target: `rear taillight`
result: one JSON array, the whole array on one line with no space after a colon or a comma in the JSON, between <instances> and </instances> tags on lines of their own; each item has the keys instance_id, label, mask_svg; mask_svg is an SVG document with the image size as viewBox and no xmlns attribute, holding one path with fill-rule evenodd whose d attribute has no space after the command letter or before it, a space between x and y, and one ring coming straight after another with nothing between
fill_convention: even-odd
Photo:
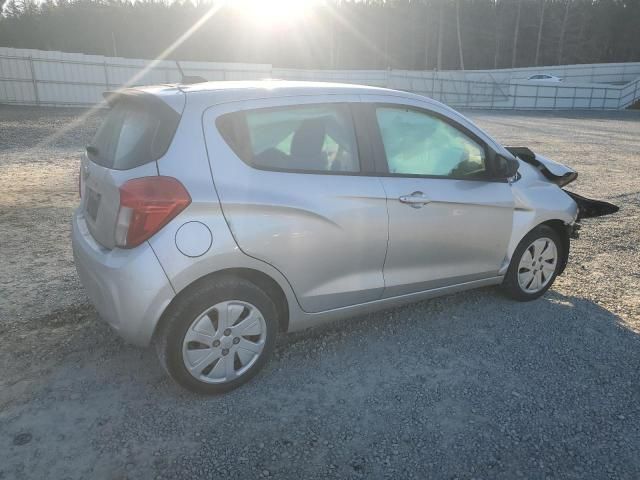
<instances>
[{"instance_id":1,"label":"rear taillight","mask_svg":"<svg viewBox=\"0 0 640 480\"><path fill-rule=\"evenodd\" d=\"M151 237L189 205L191 201L191 197L181 183L174 178L170 177L156 176L158 177L146 177L129 180L120 187L120 202L115 235L116 245L125 248L133 248Z\"/></svg>"}]
</instances>

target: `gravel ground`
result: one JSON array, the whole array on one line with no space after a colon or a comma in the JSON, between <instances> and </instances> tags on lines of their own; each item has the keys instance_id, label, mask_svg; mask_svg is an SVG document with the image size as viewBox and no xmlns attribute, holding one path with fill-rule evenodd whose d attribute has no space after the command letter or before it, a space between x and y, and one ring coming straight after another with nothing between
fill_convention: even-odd
<instances>
[{"instance_id":1,"label":"gravel ground","mask_svg":"<svg viewBox=\"0 0 640 480\"><path fill-rule=\"evenodd\" d=\"M470 112L471 117L505 144L524 145L576 168L581 176L573 187L578 192L613 201L622 207L617 215L584 222L581 239L573 243L569 267L543 299L525 305L507 300L495 289L481 289L345 321L280 339L274 360L251 383L227 395L207 398L185 392L165 377L152 351L129 347L98 319L75 277L69 239L71 212L77 202L77 158L98 124L99 115L91 115L72 125L80 111L0 107L0 365L0 478L261 478L577 478L640 478L640 222L640 185L639 166L640 112L574 114Z\"/></svg>"}]
</instances>

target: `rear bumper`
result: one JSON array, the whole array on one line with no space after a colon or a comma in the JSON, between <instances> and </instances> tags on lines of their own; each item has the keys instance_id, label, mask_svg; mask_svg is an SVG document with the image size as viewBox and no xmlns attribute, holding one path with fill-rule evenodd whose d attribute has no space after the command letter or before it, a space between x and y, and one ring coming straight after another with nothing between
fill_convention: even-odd
<instances>
[{"instance_id":1,"label":"rear bumper","mask_svg":"<svg viewBox=\"0 0 640 480\"><path fill-rule=\"evenodd\" d=\"M127 341L144 347L150 343L155 327L162 314L175 295L174 291L148 242L130 250L118 249L108 250L96 242L89 232L82 212L76 211L73 217L72 245L76 269L88 296L102 318L106 321Z\"/></svg>"}]
</instances>

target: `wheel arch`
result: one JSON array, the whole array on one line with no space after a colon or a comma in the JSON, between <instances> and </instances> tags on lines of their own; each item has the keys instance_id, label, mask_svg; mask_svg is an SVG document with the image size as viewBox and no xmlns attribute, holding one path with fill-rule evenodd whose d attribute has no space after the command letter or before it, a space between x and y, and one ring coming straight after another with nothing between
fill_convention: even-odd
<instances>
[{"instance_id":1,"label":"wheel arch","mask_svg":"<svg viewBox=\"0 0 640 480\"><path fill-rule=\"evenodd\" d=\"M556 232L562 244L562 255L559 261L560 265L559 266L558 275L562 274L564 271L568 262L570 246L570 228L564 221L557 219L552 219L544 222L533 228L543 225L548 226Z\"/></svg>"},{"instance_id":2,"label":"wheel arch","mask_svg":"<svg viewBox=\"0 0 640 480\"><path fill-rule=\"evenodd\" d=\"M562 220L558 219L550 219L537 224L529 229L512 243L513 246L510 252L507 263L505 263L503 272L506 273L507 269L511 263L515 251L517 247L527 235L540 226L546 226L552 229L558 236L561 242L560 248L561 246L562 255L559 260L560 262L558 275L562 274L566 267L568 260L570 245L570 237L571 227Z\"/></svg>"},{"instance_id":3,"label":"wheel arch","mask_svg":"<svg viewBox=\"0 0 640 480\"><path fill-rule=\"evenodd\" d=\"M278 321L279 332L288 332L290 314L288 301L285 293L277 281L264 272L250 268L241 267L239 268L229 268L210 273L195 280L178 292L165 309L155 327L153 337L154 339L163 326L173 305L181 299L192 288L203 283L210 283L218 279L225 277L231 277L244 279L254 284L263 290L273 299L280 314Z\"/></svg>"}]
</instances>

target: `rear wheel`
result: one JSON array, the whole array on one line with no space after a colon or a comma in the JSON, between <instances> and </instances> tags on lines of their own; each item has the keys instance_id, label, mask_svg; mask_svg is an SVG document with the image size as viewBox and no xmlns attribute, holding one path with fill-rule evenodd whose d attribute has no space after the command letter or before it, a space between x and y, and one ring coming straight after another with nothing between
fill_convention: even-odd
<instances>
[{"instance_id":1,"label":"rear wheel","mask_svg":"<svg viewBox=\"0 0 640 480\"><path fill-rule=\"evenodd\" d=\"M223 278L211 282L195 284L171 306L157 335L156 348L162 364L173 379L189 390L208 394L229 391L248 381L259 371L269 358L274 348L278 321L278 312L275 304L263 290L247 280L236 278Z\"/></svg>"},{"instance_id":2,"label":"rear wheel","mask_svg":"<svg viewBox=\"0 0 640 480\"><path fill-rule=\"evenodd\" d=\"M510 266L503 282L503 290L511 297L520 301L534 300L544 294L552 285L559 271L560 263L563 253L559 235L552 229L544 224L535 228L524 237L516 249L512 258Z\"/></svg>"}]
</instances>

